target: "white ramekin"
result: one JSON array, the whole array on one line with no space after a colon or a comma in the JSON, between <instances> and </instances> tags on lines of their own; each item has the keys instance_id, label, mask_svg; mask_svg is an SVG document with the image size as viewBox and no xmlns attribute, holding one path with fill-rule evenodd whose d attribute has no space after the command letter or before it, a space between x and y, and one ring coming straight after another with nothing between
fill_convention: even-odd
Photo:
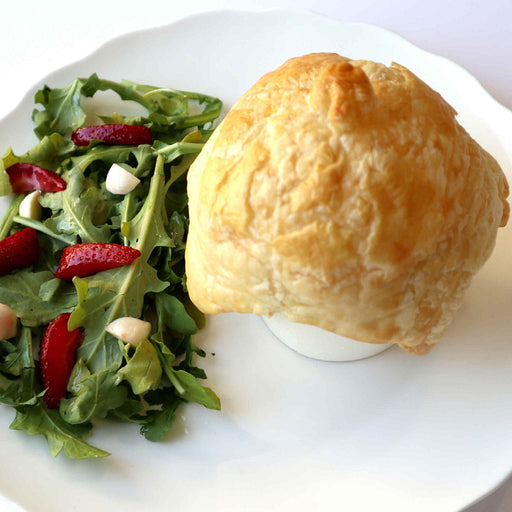
<instances>
[{"instance_id":1,"label":"white ramekin","mask_svg":"<svg viewBox=\"0 0 512 512\"><path fill-rule=\"evenodd\" d=\"M392 344L379 344L367 343L340 336L315 326L292 322L280 314L275 314L271 317L263 317L264 322L274 335L284 344L298 353L310 358L326 361L354 361L374 356L388 349Z\"/></svg>"}]
</instances>

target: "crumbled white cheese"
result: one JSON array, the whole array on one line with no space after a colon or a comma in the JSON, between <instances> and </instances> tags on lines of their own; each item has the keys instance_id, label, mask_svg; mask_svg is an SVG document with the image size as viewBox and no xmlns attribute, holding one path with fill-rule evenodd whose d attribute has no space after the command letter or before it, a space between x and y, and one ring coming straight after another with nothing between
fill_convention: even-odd
<instances>
[{"instance_id":1,"label":"crumbled white cheese","mask_svg":"<svg viewBox=\"0 0 512 512\"><path fill-rule=\"evenodd\" d=\"M0 339L7 340L16 336L17 332L17 316L15 312L8 306L4 304L0 303Z\"/></svg>"},{"instance_id":2,"label":"crumbled white cheese","mask_svg":"<svg viewBox=\"0 0 512 512\"><path fill-rule=\"evenodd\" d=\"M42 209L39 200L41 193L39 190L35 190L27 195L21 202L19 208L19 216L26 217L35 220L41 220L42 214Z\"/></svg>"},{"instance_id":3,"label":"crumbled white cheese","mask_svg":"<svg viewBox=\"0 0 512 512\"><path fill-rule=\"evenodd\" d=\"M138 346L143 339L147 339L151 332L151 323L134 317L122 317L113 321L106 327L106 331L125 342L133 346Z\"/></svg>"},{"instance_id":4,"label":"crumbled white cheese","mask_svg":"<svg viewBox=\"0 0 512 512\"><path fill-rule=\"evenodd\" d=\"M106 177L106 189L113 194L119 194L123 195L132 191L140 183L139 179L118 164L114 163L109 170Z\"/></svg>"}]
</instances>

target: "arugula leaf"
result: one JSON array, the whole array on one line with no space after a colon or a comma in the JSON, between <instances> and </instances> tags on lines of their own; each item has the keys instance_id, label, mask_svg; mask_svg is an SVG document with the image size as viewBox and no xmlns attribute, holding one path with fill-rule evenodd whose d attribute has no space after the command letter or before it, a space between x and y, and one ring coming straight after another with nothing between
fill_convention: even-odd
<instances>
[{"instance_id":1,"label":"arugula leaf","mask_svg":"<svg viewBox=\"0 0 512 512\"><path fill-rule=\"evenodd\" d=\"M114 163L125 163L130 157L133 150L133 146L128 146L116 145L112 146L104 145L98 142L93 142L84 153L72 157L69 161L73 168L79 168L83 174L94 163L100 163L103 168L107 169Z\"/></svg>"},{"instance_id":2,"label":"arugula leaf","mask_svg":"<svg viewBox=\"0 0 512 512\"><path fill-rule=\"evenodd\" d=\"M110 410L106 418L113 420L121 422L127 422L140 424L145 422L138 415L145 407L140 398L139 399L130 397L128 393L128 397L125 401L120 407Z\"/></svg>"},{"instance_id":3,"label":"arugula leaf","mask_svg":"<svg viewBox=\"0 0 512 512\"><path fill-rule=\"evenodd\" d=\"M20 376L23 368L23 351L19 345L5 340L0 340L0 349L2 353L2 357L0 360L0 372L10 376Z\"/></svg>"},{"instance_id":4,"label":"arugula leaf","mask_svg":"<svg viewBox=\"0 0 512 512\"><path fill-rule=\"evenodd\" d=\"M166 373L172 383L182 398L186 400L195 402L208 408L220 410L221 407L220 400L216 394L210 388L201 386L192 374L183 370L174 370L171 372L169 368L166 368Z\"/></svg>"},{"instance_id":5,"label":"arugula leaf","mask_svg":"<svg viewBox=\"0 0 512 512\"><path fill-rule=\"evenodd\" d=\"M207 379L206 374L203 369L197 367L193 365L193 359L196 354L201 357L205 357L206 353L192 342L192 337L189 335L184 337L183 343L184 349L185 354L182 360L177 369L182 369L193 375L195 377L199 379Z\"/></svg>"},{"instance_id":6,"label":"arugula leaf","mask_svg":"<svg viewBox=\"0 0 512 512\"><path fill-rule=\"evenodd\" d=\"M25 195L20 194L13 197L11 202L0 221L0 238L2 240L8 236L11 230L14 218L17 214L19 210L19 206ZM0 160L0 169L2 168L2 164ZM0 182L0 191L2 186ZM7 173L4 174L8 177L8 176ZM1 190L0 193L1 196Z\"/></svg>"},{"instance_id":7,"label":"arugula leaf","mask_svg":"<svg viewBox=\"0 0 512 512\"><path fill-rule=\"evenodd\" d=\"M68 310L76 306L77 302L77 298L74 287L69 283L60 279L54 278L42 283L39 290L39 296L42 301L47 302L62 308L62 310Z\"/></svg>"},{"instance_id":8,"label":"arugula leaf","mask_svg":"<svg viewBox=\"0 0 512 512\"><path fill-rule=\"evenodd\" d=\"M13 221L17 223L33 229L39 232L48 236L57 241L62 245L71 245L76 243L76 236L68 234L61 234L53 228L51 221L44 224L42 222L26 217L22 217L18 215L13 216Z\"/></svg>"},{"instance_id":9,"label":"arugula leaf","mask_svg":"<svg viewBox=\"0 0 512 512\"><path fill-rule=\"evenodd\" d=\"M164 388L152 392L148 392L145 397L149 404L158 406L158 408L148 410L144 418L140 431L149 441L157 442L162 440L167 432L171 429L176 419L176 411L183 401L175 392L172 388Z\"/></svg>"},{"instance_id":10,"label":"arugula leaf","mask_svg":"<svg viewBox=\"0 0 512 512\"><path fill-rule=\"evenodd\" d=\"M108 453L93 447L81 439L90 429L90 425L84 425L73 427L67 424L60 416L57 410L50 410L39 400L43 393L35 393L35 365L33 357L33 349L31 333L30 329L24 327L17 341L17 347L15 352L18 366L14 372L21 375L17 386L15 382L0 393L0 402L16 407L16 416L9 428L19 430L26 430L28 434L41 434L45 436L49 444L52 455L56 456L63 448L70 457L77 458L102 457L108 455Z\"/></svg>"},{"instance_id":11,"label":"arugula leaf","mask_svg":"<svg viewBox=\"0 0 512 512\"><path fill-rule=\"evenodd\" d=\"M60 414L67 423L74 424L80 424L88 422L94 418L104 418L111 409L115 409L123 404L127 397L127 389L123 386L118 385L119 380L117 376L117 367L113 366L86 376L81 380L73 383L73 397L66 399L62 399L60 405Z\"/></svg>"},{"instance_id":12,"label":"arugula leaf","mask_svg":"<svg viewBox=\"0 0 512 512\"><path fill-rule=\"evenodd\" d=\"M162 370L157 352L155 348L151 342L147 340L142 340L135 350L133 357L129 358L126 353L127 364L118 371L118 375L129 382L135 395L141 395L151 389L157 389L160 384L162 374Z\"/></svg>"},{"instance_id":13,"label":"arugula leaf","mask_svg":"<svg viewBox=\"0 0 512 512\"><path fill-rule=\"evenodd\" d=\"M0 403L8 406L15 407L26 406L24 405L32 406L37 404L40 397L44 396L44 392L42 392L29 398L25 400L20 399L20 395L22 394L22 386L19 382L9 383L8 381L8 387L0 386Z\"/></svg>"},{"instance_id":14,"label":"arugula leaf","mask_svg":"<svg viewBox=\"0 0 512 512\"><path fill-rule=\"evenodd\" d=\"M52 170L60 174L62 161L72 154L75 150L75 146L71 141L66 139L60 133L51 133L41 139L39 143L30 149L25 153L18 156L14 154L12 148L8 148L2 158L4 164L6 168L16 163L31 163L47 169Z\"/></svg>"},{"instance_id":15,"label":"arugula leaf","mask_svg":"<svg viewBox=\"0 0 512 512\"><path fill-rule=\"evenodd\" d=\"M164 183L164 163L162 158L158 157L156 162L155 171L150 183L150 188L146 199L141 209L135 217L130 223L129 238L131 245L141 251L141 258L147 260L155 247L172 247L172 242L167 233L164 222L164 194L165 190Z\"/></svg>"},{"instance_id":16,"label":"arugula leaf","mask_svg":"<svg viewBox=\"0 0 512 512\"><path fill-rule=\"evenodd\" d=\"M75 394L79 393L80 387L80 382L82 381L91 375L90 371L85 364L81 358L75 364L72 370L68 383L67 390Z\"/></svg>"},{"instance_id":17,"label":"arugula leaf","mask_svg":"<svg viewBox=\"0 0 512 512\"><path fill-rule=\"evenodd\" d=\"M100 190L91 184L87 187L84 183L84 176L79 167L74 167L69 173L69 178L66 190L41 196L40 202L43 207L52 209L53 217L46 222L46 226L54 231L68 235L79 235L82 243L95 242L107 242L111 231L106 224L98 228L93 221L97 207L97 203L103 200Z\"/></svg>"},{"instance_id":18,"label":"arugula leaf","mask_svg":"<svg viewBox=\"0 0 512 512\"><path fill-rule=\"evenodd\" d=\"M33 435L39 434L44 436L47 440L50 449L51 455L55 457L63 449L70 458L77 459L96 458L108 456L110 453L90 445L81 439L90 431L91 426L86 424L76 425L71 425L64 421L56 409L49 409L42 404L37 407L29 407L31 406L18 407L15 418L9 428L16 430L26 430L28 434Z\"/></svg>"},{"instance_id":19,"label":"arugula leaf","mask_svg":"<svg viewBox=\"0 0 512 512\"><path fill-rule=\"evenodd\" d=\"M188 219L183 215L175 211L174 211L169 219L168 228L173 244L173 248L180 251L184 251L185 247L185 237L188 230Z\"/></svg>"},{"instance_id":20,"label":"arugula leaf","mask_svg":"<svg viewBox=\"0 0 512 512\"><path fill-rule=\"evenodd\" d=\"M76 291L77 303L77 307L75 308L68 321L68 330L71 331L82 326L84 322L85 318L87 314L85 310L81 307L83 303L87 296L89 289L87 282L79 277L75 276L72 280L74 286Z\"/></svg>"},{"instance_id":21,"label":"arugula leaf","mask_svg":"<svg viewBox=\"0 0 512 512\"><path fill-rule=\"evenodd\" d=\"M12 187L10 183L10 179L8 174L6 171L7 166L1 158L0 160L0 196L4 196L8 195L12 193Z\"/></svg>"},{"instance_id":22,"label":"arugula leaf","mask_svg":"<svg viewBox=\"0 0 512 512\"><path fill-rule=\"evenodd\" d=\"M35 102L40 104L44 107L42 111L35 109L32 114L32 118L35 123L34 131L39 138L56 132L62 135L67 135L73 130L83 125L86 119L86 115L80 104L81 90L88 81L81 79L77 79L63 88L51 88L47 86L37 92L35 96Z\"/></svg>"},{"instance_id":23,"label":"arugula leaf","mask_svg":"<svg viewBox=\"0 0 512 512\"><path fill-rule=\"evenodd\" d=\"M36 395L34 381L34 369L33 350L31 330L27 327L23 327L17 338L16 343L7 350L8 354L0 366L0 371L5 374L19 377L16 382L11 383L7 388L4 387L0 392L0 402L11 406L26 405L35 405L38 399L43 393Z\"/></svg>"},{"instance_id":24,"label":"arugula leaf","mask_svg":"<svg viewBox=\"0 0 512 512\"><path fill-rule=\"evenodd\" d=\"M163 292L155 294L155 306L158 317L168 329L175 331L184 335L188 335L195 334L198 330L195 322L187 312L182 302L176 297Z\"/></svg>"},{"instance_id":25,"label":"arugula leaf","mask_svg":"<svg viewBox=\"0 0 512 512\"><path fill-rule=\"evenodd\" d=\"M179 395L184 400L196 402L208 408L220 410L221 406L219 398L210 388L201 386L193 375L183 370L175 370L171 364L175 357L169 350L160 340L153 338L160 360L164 372Z\"/></svg>"},{"instance_id":26,"label":"arugula leaf","mask_svg":"<svg viewBox=\"0 0 512 512\"><path fill-rule=\"evenodd\" d=\"M49 271L34 272L28 268L0 277L0 302L10 306L24 325L33 327L47 324L62 312L70 311L71 307L65 307L61 304L56 304L42 300L39 294L41 286L55 276Z\"/></svg>"}]
</instances>

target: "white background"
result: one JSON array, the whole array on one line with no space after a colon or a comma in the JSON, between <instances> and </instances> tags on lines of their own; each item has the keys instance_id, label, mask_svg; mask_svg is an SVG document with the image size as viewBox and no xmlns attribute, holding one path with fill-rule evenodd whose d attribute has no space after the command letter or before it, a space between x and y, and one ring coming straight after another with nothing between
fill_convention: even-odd
<instances>
[{"instance_id":1,"label":"white background","mask_svg":"<svg viewBox=\"0 0 512 512\"><path fill-rule=\"evenodd\" d=\"M185 1L155 0L147 1L93 0L78 2L60 0L16 1L3 2L0 11L0 119L13 109L32 85L51 71L86 56L107 40L130 31L162 25L196 12L221 9L242 9L255 10L279 7L311 10L342 21L354 21L375 24L393 31L425 50L451 59L471 72L495 98L508 108L512 110L512 0L379 0L254 1ZM512 477L489 496L468 508L463 512L510 512L512 508Z\"/></svg>"}]
</instances>

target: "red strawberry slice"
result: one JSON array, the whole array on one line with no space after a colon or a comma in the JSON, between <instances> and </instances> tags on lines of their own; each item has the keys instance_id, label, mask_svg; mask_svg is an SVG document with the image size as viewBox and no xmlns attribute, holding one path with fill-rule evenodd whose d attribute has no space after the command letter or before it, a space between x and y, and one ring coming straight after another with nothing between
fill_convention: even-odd
<instances>
[{"instance_id":1,"label":"red strawberry slice","mask_svg":"<svg viewBox=\"0 0 512 512\"><path fill-rule=\"evenodd\" d=\"M93 139L102 141L109 144L125 144L130 145L151 144L153 140L151 130L147 127L143 125L113 124L98 125L79 128L72 133L71 140L78 146L87 146Z\"/></svg>"},{"instance_id":2,"label":"red strawberry slice","mask_svg":"<svg viewBox=\"0 0 512 512\"><path fill-rule=\"evenodd\" d=\"M31 228L25 228L0 241L0 276L5 275L16 269L26 268L36 261L40 253L40 248L37 236L37 232Z\"/></svg>"},{"instance_id":3,"label":"red strawberry slice","mask_svg":"<svg viewBox=\"0 0 512 512\"><path fill-rule=\"evenodd\" d=\"M43 398L49 408L54 408L59 406L60 401L65 394L74 363L74 354L81 344L83 340L84 334L80 327L69 332L67 327L70 313L63 313L53 320L48 326L45 332L41 343L40 352L40 368L43 387L47 390Z\"/></svg>"},{"instance_id":4,"label":"red strawberry slice","mask_svg":"<svg viewBox=\"0 0 512 512\"><path fill-rule=\"evenodd\" d=\"M113 243L84 243L66 247L63 251L58 268L56 272L56 277L65 280L71 280L74 276L83 277L107 270L122 266L130 263L140 256L140 251L133 248Z\"/></svg>"},{"instance_id":5,"label":"red strawberry slice","mask_svg":"<svg viewBox=\"0 0 512 512\"><path fill-rule=\"evenodd\" d=\"M25 163L16 163L7 168L6 171L8 173L11 185L14 193L27 193L36 190L43 192L54 192L61 191L66 189L66 182L56 173L33 164Z\"/></svg>"}]
</instances>

